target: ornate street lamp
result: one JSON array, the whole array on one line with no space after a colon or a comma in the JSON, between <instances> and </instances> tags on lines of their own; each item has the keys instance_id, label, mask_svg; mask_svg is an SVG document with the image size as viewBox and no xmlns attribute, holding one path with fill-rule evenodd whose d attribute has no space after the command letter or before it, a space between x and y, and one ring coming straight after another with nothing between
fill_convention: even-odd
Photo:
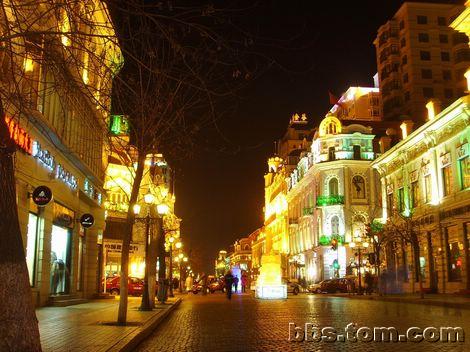
<instances>
[{"instance_id":1,"label":"ornate street lamp","mask_svg":"<svg viewBox=\"0 0 470 352\"><path fill-rule=\"evenodd\" d=\"M361 274L361 267L362 263L361 254L362 250L366 250L369 246L369 243L361 234L357 236L354 236L352 240L349 244L349 245L352 249L356 249L358 253L358 286L359 284L358 291L358 295L362 295Z\"/></svg>"}]
</instances>

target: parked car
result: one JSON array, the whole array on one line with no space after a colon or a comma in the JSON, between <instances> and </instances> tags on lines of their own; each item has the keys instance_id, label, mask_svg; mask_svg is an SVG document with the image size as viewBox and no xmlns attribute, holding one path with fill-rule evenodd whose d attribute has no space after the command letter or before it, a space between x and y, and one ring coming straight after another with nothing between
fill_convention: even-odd
<instances>
[{"instance_id":1,"label":"parked car","mask_svg":"<svg viewBox=\"0 0 470 352\"><path fill-rule=\"evenodd\" d=\"M221 279L215 279L210 283L209 284L209 289L210 293L214 293L216 291L220 291L225 292L225 283L223 278L219 278Z\"/></svg>"},{"instance_id":2,"label":"parked car","mask_svg":"<svg viewBox=\"0 0 470 352\"><path fill-rule=\"evenodd\" d=\"M192 287L191 291L193 294L197 294L202 291L203 287L201 279L200 281L194 283ZM207 293L211 292L210 291L209 287L207 287Z\"/></svg>"},{"instance_id":3,"label":"parked car","mask_svg":"<svg viewBox=\"0 0 470 352\"><path fill-rule=\"evenodd\" d=\"M128 277L128 295L142 295L144 283L142 279L135 277ZM115 276L106 279L106 291L113 295L120 295L120 276Z\"/></svg>"},{"instance_id":4,"label":"parked car","mask_svg":"<svg viewBox=\"0 0 470 352\"><path fill-rule=\"evenodd\" d=\"M323 281L320 287L321 292L334 293L347 293L348 289L351 285L350 279L342 278L334 278L336 279L327 280Z\"/></svg>"},{"instance_id":5,"label":"parked car","mask_svg":"<svg viewBox=\"0 0 470 352\"><path fill-rule=\"evenodd\" d=\"M287 293L291 293L295 295L298 295L301 291L301 287L298 283L291 281L287 279L283 279L283 283L287 285Z\"/></svg>"},{"instance_id":6,"label":"parked car","mask_svg":"<svg viewBox=\"0 0 470 352\"><path fill-rule=\"evenodd\" d=\"M321 286L325 281L330 281L328 280L324 280L317 283L314 283L308 286L307 291L313 293L322 293Z\"/></svg>"}]
</instances>

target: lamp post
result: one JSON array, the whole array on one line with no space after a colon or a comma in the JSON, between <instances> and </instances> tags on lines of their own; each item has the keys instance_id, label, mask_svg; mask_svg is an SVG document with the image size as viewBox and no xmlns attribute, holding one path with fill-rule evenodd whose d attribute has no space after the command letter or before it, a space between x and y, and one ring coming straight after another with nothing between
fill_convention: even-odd
<instances>
[{"instance_id":1,"label":"lamp post","mask_svg":"<svg viewBox=\"0 0 470 352\"><path fill-rule=\"evenodd\" d=\"M145 263L144 284L143 288L142 301L139 310L143 311L147 311L152 310L149 299L149 286L148 282L149 278L149 267L150 263L149 256L150 229L150 225L151 219L149 206L154 203L155 198L153 194L149 190L147 194L144 195L144 201L148 207L147 214L145 218L145 224L146 228L145 233L146 238L145 247ZM140 212L140 207L134 207L134 212Z\"/></svg>"},{"instance_id":2,"label":"lamp post","mask_svg":"<svg viewBox=\"0 0 470 352\"><path fill-rule=\"evenodd\" d=\"M356 235L358 236L354 236L352 240L349 244L350 247L354 249L355 248L357 249L358 255L358 295L362 295L361 274L361 268L362 262L361 255L361 251L366 249L369 245L369 241L362 239L364 238L360 235Z\"/></svg>"}]
</instances>

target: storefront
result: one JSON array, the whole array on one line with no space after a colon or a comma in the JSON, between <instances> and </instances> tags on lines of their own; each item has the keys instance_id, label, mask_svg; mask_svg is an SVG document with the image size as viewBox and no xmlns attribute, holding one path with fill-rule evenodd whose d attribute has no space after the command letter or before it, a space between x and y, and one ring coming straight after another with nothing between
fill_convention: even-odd
<instances>
[{"instance_id":1,"label":"storefront","mask_svg":"<svg viewBox=\"0 0 470 352\"><path fill-rule=\"evenodd\" d=\"M91 174L85 174L86 167L79 160L64 155L55 143L47 142L33 126L29 125L29 130L10 119L8 122L11 134L19 146L16 155L15 172L19 223L22 231L26 260L33 297L36 307L52 303L58 296L62 300L78 298L91 298L96 291L97 253L97 237L104 227L104 211L101 206L101 191L91 179L97 179ZM48 204L40 205L34 203L32 193L40 186L46 186L53 194ZM92 214L95 220L93 227L86 230L79 224L79 217L85 213Z\"/></svg>"}]
</instances>

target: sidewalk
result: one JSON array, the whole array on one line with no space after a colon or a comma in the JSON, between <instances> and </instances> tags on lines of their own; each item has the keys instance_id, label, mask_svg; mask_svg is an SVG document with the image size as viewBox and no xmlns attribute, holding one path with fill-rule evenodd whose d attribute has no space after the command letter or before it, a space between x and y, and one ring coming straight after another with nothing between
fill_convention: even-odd
<instances>
[{"instance_id":1,"label":"sidewalk","mask_svg":"<svg viewBox=\"0 0 470 352\"><path fill-rule=\"evenodd\" d=\"M177 307L181 301L181 297L171 298L163 305L157 303L154 311L139 311L141 297L129 297L129 302L127 320L129 325L125 326L110 325L116 322L119 299L94 300L87 303L64 307L44 307L36 310L36 314L39 321L39 326L43 351L47 352L64 351L96 351L105 352L130 351L162 322L168 314Z\"/></svg>"},{"instance_id":2,"label":"sidewalk","mask_svg":"<svg viewBox=\"0 0 470 352\"><path fill-rule=\"evenodd\" d=\"M426 294L422 300L418 294L392 294L381 296L377 294L367 295L334 294L333 296L342 297L352 299L374 300L379 301L395 302L415 304L421 304L445 307L446 308L470 309L470 295L448 294Z\"/></svg>"}]
</instances>

